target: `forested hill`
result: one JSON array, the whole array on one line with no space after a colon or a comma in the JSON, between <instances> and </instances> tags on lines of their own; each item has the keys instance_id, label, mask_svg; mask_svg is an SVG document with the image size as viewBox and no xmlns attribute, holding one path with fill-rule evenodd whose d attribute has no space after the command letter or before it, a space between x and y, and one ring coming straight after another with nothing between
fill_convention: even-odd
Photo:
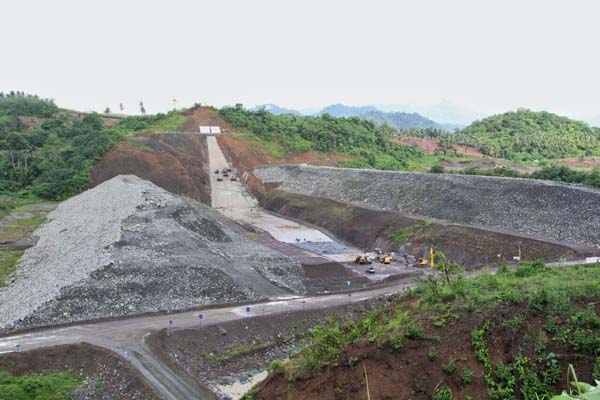
<instances>
[{"instance_id":1,"label":"forested hill","mask_svg":"<svg viewBox=\"0 0 600 400\"><path fill-rule=\"evenodd\" d=\"M410 160L421 159L425 156L422 151L415 147L402 145L391 140L393 129L388 126L379 126L372 122L357 117L343 118L336 118L328 114L317 117L313 116L275 115L263 109L256 111L247 110L242 107L229 107L219 110L220 116L234 126L260 140L262 145L282 154L293 153L314 150L326 153L343 153L352 156L353 160L343 165L351 167L396 170L406 169Z\"/></svg>"},{"instance_id":2,"label":"forested hill","mask_svg":"<svg viewBox=\"0 0 600 400\"><path fill-rule=\"evenodd\" d=\"M371 111L360 115L360 118L366 119L374 122L377 124L386 124L393 128L404 129L422 129L426 128L443 129L443 126L417 113L393 112L384 112L376 110L378 111Z\"/></svg>"},{"instance_id":3,"label":"forested hill","mask_svg":"<svg viewBox=\"0 0 600 400\"><path fill-rule=\"evenodd\" d=\"M589 156L600 156L600 129L591 127L585 123L546 112L536 112L524 109L493 116L477 121L454 135L456 143L465 144L479 148L481 152L489 156L498 157L519 161L527 161Z\"/></svg>"},{"instance_id":4,"label":"forested hill","mask_svg":"<svg viewBox=\"0 0 600 400\"><path fill-rule=\"evenodd\" d=\"M61 200L87 189L91 179L90 175L92 166L121 139L166 117L165 114L124 118L115 126L116 119L93 113L81 113L59 109L53 101L21 93L22 92L8 94L0 93L0 211L4 208L10 208L14 198L28 198L34 196L54 200ZM104 123L111 119L111 124Z\"/></svg>"}]
</instances>

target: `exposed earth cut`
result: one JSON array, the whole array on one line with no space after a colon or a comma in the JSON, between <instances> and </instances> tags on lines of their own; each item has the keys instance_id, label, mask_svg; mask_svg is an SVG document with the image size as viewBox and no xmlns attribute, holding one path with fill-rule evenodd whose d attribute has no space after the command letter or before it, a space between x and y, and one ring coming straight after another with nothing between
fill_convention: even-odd
<instances>
[{"instance_id":1,"label":"exposed earth cut","mask_svg":"<svg viewBox=\"0 0 600 400\"><path fill-rule=\"evenodd\" d=\"M58 205L57 209L48 215L49 222L39 227L34 233L39 239L36 245L25 252L16 273L0 291L0 326L4 328L41 325L177 309L210 304L235 302L304 292L302 268L287 257L245 237L240 228L206 207L189 202L135 176L119 176Z\"/></svg>"}]
</instances>

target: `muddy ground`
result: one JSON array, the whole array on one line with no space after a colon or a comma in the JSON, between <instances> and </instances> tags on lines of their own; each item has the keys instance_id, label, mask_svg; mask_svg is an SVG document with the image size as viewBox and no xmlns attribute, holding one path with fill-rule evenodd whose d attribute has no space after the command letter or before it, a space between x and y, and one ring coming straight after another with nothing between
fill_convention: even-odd
<instances>
[{"instance_id":1,"label":"muddy ground","mask_svg":"<svg viewBox=\"0 0 600 400\"><path fill-rule=\"evenodd\" d=\"M600 157L587 157L585 158L576 158L566 159L554 160L558 163L570 167L574 168L587 169L591 169L600 167Z\"/></svg>"},{"instance_id":2,"label":"muddy ground","mask_svg":"<svg viewBox=\"0 0 600 400\"><path fill-rule=\"evenodd\" d=\"M429 154L433 154L437 151L441 151L439 145L439 139L430 139L415 137L398 137L391 140L407 145L415 145L421 149L424 153ZM451 153L457 153L455 154L471 157L485 157L477 148L469 146L455 144L453 147L454 150L450 150Z\"/></svg>"},{"instance_id":3,"label":"muddy ground","mask_svg":"<svg viewBox=\"0 0 600 400\"><path fill-rule=\"evenodd\" d=\"M120 399L154 400L158 398L149 384L127 361L109 350L88 344L83 344L57 346L53 347L0 355L0 369L18 376L45 371L69 371L84 377L84 384L71 398L75 400L97 400Z\"/></svg>"},{"instance_id":4,"label":"muddy ground","mask_svg":"<svg viewBox=\"0 0 600 400\"><path fill-rule=\"evenodd\" d=\"M168 366L193 380L201 382L213 388L217 385L229 385L238 381L245 382L254 375L264 371L273 360L286 358L297 351L301 346L301 340L307 330L323 322L325 318L331 316L344 318L351 314L358 317L369 311L374 304L382 301L375 299L368 302L326 309L301 311L265 316L261 316L194 329L174 330L171 335L165 330L147 337L146 341L152 351Z\"/></svg>"},{"instance_id":5,"label":"muddy ground","mask_svg":"<svg viewBox=\"0 0 600 400\"><path fill-rule=\"evenodd\" d=\"M457 225L437 223L404 216L398 213L359 207L332 200L288 193L276 190L260 196L261 204L266 209L284 216L304 221L321 227L357 247L370 249L378 247L386 251L406 252L419 257L426 257L430 246L435 245L436 250L442 252L451 260L467 267L498 264L517 255L520 241L523 260L544 259L548 261L555 261L561 258L571 259L584 257L593 253L594 249L585 249L517 236Z\"/></svg>"}]
</instances>

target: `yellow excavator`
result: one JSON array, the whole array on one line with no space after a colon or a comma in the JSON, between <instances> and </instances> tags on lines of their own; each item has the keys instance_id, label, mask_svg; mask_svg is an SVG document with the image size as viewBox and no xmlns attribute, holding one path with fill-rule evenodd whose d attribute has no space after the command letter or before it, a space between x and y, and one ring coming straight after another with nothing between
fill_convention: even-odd
<instances>
[{"instance_id":1,"label":"yellow excavator","mask_svg":"<svg viewBox=\"0 0 600 400\"><path fill-rule=\"evenodd\" d=\"M425 266L430 265L432 269L433 268L435 267L435 260L434 249L432 245L429 250L430 259L423 258L419 258L417 262L418 266Z\"/></svg>"}]
</instances>

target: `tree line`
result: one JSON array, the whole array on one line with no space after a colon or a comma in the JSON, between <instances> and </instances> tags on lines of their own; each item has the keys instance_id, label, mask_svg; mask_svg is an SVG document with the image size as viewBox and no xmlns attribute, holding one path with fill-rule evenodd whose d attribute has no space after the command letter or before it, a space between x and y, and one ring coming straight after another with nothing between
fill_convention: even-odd
<instances>
[{"instance_id":1,"label":"tree line","mask_svg":"<svg viewBox=\"0 0 600 400\"><path fill-rule=\"evenodd\" d=\"M374 122L361 119L357 117L337 118L327 114L321 116L275 115L263 109L254 111L248 110L239 105L219 109L220 116L234 126L244 129L265 141L278 143L290 152L297 152L311 150L315 150L326 153L343 153L355 156L352 161L346 162L344 166L352 167L397 170L405 169L409 160L425 157L423 152L415 146L407 146L394 142L390 139L395 130L386 125L378 126Z\"/></svg>"}]
</instances>

